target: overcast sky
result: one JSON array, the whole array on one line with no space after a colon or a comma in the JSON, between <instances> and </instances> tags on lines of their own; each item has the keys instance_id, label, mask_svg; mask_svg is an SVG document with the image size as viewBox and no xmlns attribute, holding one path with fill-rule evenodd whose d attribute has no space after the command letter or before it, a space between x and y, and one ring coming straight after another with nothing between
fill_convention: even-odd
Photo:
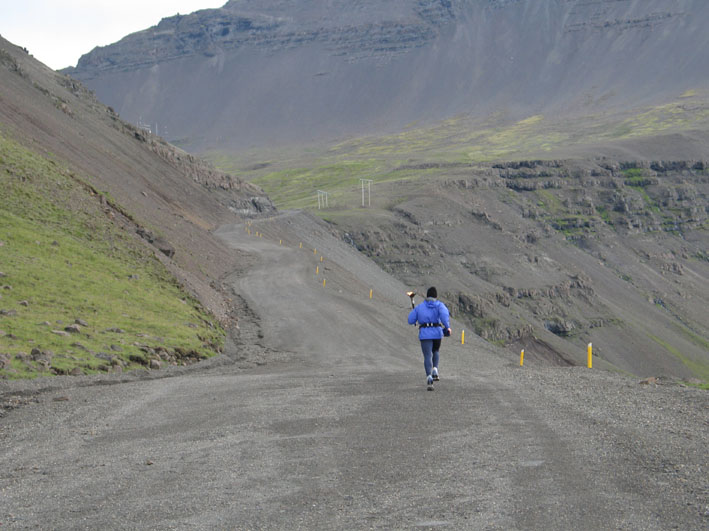
<instances>
[{"instance_id":1,"label":"overcast sky","mask_svg":"<svg viewBox=\"0 0 709 531\"><path fill-rule=\"evenodd\" d=\"M36 58L53 69L75 66L80 56L90 51L96 46L111 44L126 35L156 25L162 18L178 14L186 14L201 9L220 7L228 0L0 0L0 35L14 44L24 47Z\"/></svg>"}]
</instances>

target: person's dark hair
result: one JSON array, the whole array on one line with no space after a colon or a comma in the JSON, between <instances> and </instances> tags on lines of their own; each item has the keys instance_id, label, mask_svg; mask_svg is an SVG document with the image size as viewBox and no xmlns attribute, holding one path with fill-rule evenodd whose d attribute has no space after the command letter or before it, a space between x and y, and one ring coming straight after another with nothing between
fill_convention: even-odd
<instances>
[{"instance_id":1,"label":"person's dark hair","mask_svg":"<svg viewBox=\"0 0 709 531\"><path fill-rule=\"evenodd\" d=\"M435 287L431 287L429 288L428 288L426 296L428 298L437 298L437 291Z\"/></svg>"}]
</instances>

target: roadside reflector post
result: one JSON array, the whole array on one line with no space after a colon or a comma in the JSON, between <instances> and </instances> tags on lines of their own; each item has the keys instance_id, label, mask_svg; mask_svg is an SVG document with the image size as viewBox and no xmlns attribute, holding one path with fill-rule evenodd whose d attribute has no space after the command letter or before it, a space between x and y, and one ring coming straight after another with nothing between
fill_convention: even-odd
<instances>
[{"instance_id":1,"label":"roadside reflector post","mask_svg":"<svg viewBox=\"0 0 709 531\"><path fill-rule=\"evenodd\" d=\"M323 287L327 286L326 285L326 279L323 279Z\"/></svg>"},{"instance_id":2,"label":"roadside reflector post","mask_svg":"<svg viewBox=\"0 0 709 531\"><path fill-rule=\"evenodd\" d=\"M461 332L461 344L464 344L465 338L465 332L463 329Z\"/></svg>"},{"instance_id":3,"label":"roadside reflector post","mask_svg":"<svg viewBox=\"0 0 709 531\"><path fill-rule=\"evenodd\" d=\"M370 299L374 298L373 297L373 289L370 289L369 296Z\"/></svg>"},{"instance_id":4,"label":"roadside reflector post","mask_svg":"<svg viewBox=\"0 0 709 531\"><path fill-rule=\"evenodd\" d=\"M323 257L321 254L320 258L320 262L323 262Z\"/></svg>"},{"instance_id":5,"label":"roadside reflector post","mask_svg":"<svg viewBox=\"0 0 709 531\"><path fill-rule=\"evenodd\" d=\"M279 245L282 245L282 239L279 240Z\"/></svg>"},{"instance_id":6,"label":"roadside reflector post","mask_svg":"<svg viewBox=\"0 0 709 531\"><path fill-rule=\"evenodd\" d=\"M520 359L520 366L523 366L524 360L524 349L521 350Z\"/></svg>"},{"instance_id":7,"label":"roadside reflector post","mask_svg":"<svg viewBox=\"0 0 709 531\"><path fill-rule=\"evenodd\" d=\"M319 273L319 266L316 266L316 275L320 274Z\"/></svg>"},{"instance_id":8,"label":"roadside reflector post","mask_svg":"<svg viewBox=\"0 0 709 531\"><path fill-rule=\"evenodd\" d=\"M587 365L589 369L592 368L592 343L589 343L587 347Z\"/></svg>"},{"instance_id":9,"label":"roadside reflector post","mask_svg":"<svg viewBox=\"0 0 709 531\"><path fill-rule=\"evenodd\" d=\"M302 242L300 242L299 248L303 249L302 248Z\"/></svg>"},{"instance_id":10,"label":"roadside reflector post","mask_svg":"<svg viewBox=\"0 0 709 531\"><path fill-rule=\"evenodd\" d=\"M315 248L314 250L314 254L317 254L317 250Z\"/></svg>"}]
</instances>

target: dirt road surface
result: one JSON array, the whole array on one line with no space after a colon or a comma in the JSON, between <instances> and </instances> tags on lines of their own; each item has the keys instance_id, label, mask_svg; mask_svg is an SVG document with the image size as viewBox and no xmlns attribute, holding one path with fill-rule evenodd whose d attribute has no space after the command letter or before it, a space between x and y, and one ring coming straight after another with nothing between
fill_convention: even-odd
<instances>
[{"instance_id":1,"label":"dirt road surface","mask_svg":"<svg viewBox=\"0 0 709 531\"><path fill-rule=\"evenodd\" d=\"M518 360L469 333L461 346L459 324L442 348L441 379L434 392L427 392L416 330L405 323L410 304L401 285L305 215L288 212L275 219L221 228L219 236L250 256L249 266L228 279L244 312L224 357L187 371L160 371L166 378L141 375L0 383L4 403L23 403L0 417L0 527L16 529L619 529L706 529L709 525L709 393L677 385L640 385L638 379L584 368L519 367Z\"/></svg>"}]
</instances>

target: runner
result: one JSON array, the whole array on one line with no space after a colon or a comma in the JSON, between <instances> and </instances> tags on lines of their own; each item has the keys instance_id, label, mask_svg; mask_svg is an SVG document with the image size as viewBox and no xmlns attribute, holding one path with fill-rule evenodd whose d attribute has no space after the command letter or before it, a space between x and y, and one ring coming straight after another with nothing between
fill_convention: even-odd
<instances>
[{"instance_id":1,"label":"runner","mask_svg":"<svg viewBox=\"0 0 709 531\"><path fill-rule=\"evenodd\" d=\"M437 300L437 291L435 287L430 287L427 291L426 300L413 308L408 317L408 324L413 325L418 324L420 328L419 334L424 360L428 390L433 390L433 382L440 380L438 371L440 346L444 333L443 329L447 332L445 336L451 334L448 309L443 303ZM413 307L413 293L412 302Z\"/></svg>"}]
</instances>

